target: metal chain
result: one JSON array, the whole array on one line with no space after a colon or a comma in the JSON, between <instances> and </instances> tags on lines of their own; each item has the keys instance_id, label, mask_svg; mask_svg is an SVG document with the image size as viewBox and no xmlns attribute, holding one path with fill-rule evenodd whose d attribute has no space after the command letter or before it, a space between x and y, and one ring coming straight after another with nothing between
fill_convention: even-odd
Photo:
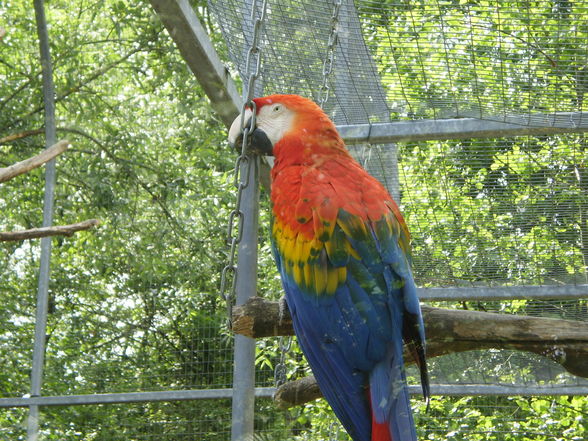
<instances>
[{"instance_id":1,"label":"metal chain","mask_svg":"<svg viewBox=\"0 0 588 441\"><path fill-rule=\"evenodd\" d=\"M278 387L285 383L287 379L286 374L285 356L289 351L291 347L292 343L292 336L286 337L281 336L279 340L279 344L280 358L278 363L275 368L274 374L274 378L276 387Z\"/></svg>"},{"instance_id":2,"label":"metal chain","mask_svg":"<svg viewBox=\"0 0 588 441\"><path fill-rule=\"evenodd\" d=\"M331 26L330 33L327 45L327 50L323 65L323 69L322 73L323 77L323 81L319 91L318 103L322 109L327 101L328 101L330 93L329 78L333 70L336 48L338 41L338 35L339 13L342 4L342 0L333 0L333 9L331 19Z\"/></svg>"},{"instance_id":3,"label":"metal chain","mask_svg":"<svg viewBox=\"0 0 588 441\"><path fill-rule=\"evenodd\" d=\"M263 0L261 14L257 18L257 0L253 0L251 8L251 19L253 23L253 39L247 54L245 76L246 80L245 84L246 90L241 111L241 126L243 130L243 138L240 155L236 158L233 185L237 190L235 207L229 215L226 237L226 242L230 249L227 263L221 274L221 281L220 294L227 306L227 321L230 330L232 323L232 310L236 295L236 285L238 269L236 262L237 249L243 235L243 213L241 209L242 193L249 183L251 167L250 161L257 161L247 154L250 133L255 129L256 104L252 100L254 92L255 81L259 77L262 57L260 44L262 31L262 25L266 18L267 0ZM252 116L247 127L245 127L245 112L247 108L252 109ZM244 169L246 174L241 174Z\"/></svg>"}]
</instances>

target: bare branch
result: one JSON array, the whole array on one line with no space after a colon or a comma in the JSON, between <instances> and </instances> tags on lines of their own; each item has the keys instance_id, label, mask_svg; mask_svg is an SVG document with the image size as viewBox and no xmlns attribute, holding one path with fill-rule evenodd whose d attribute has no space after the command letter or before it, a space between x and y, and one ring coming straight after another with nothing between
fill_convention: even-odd
<instances>
[{"instance_id":1,"label":"bare branch","mask_svg":"<svg viewBox=\"0 0 588 441\"><path fill-rule=\"evenodd\" d=\"M0 42L6 34L6 32L4 28L0 27Z\"/></svg>"},{"instance_id":2,"label":"bare branch","mask_svg":"<svg viewBox=\"0 0 588 441\"><path fill-rule=\"evenodd\" d=\"M311 375L297 380L285 383L278 388L273 398L277 406L284 409L300 405L322 397L322 394L314 376Z\"/></svg>"},{"instance_id":3,"label":"bare branch","mask_svg":"<svg viewBox=\"0 0 588 441\"><path fill-rule=\"evenodd\" d=\"M61 140L52 146L44 150L39 154L31 158L17 163L5 168L0 168L0 183L7 181L17 176L28 172L33 169L38 167L49 161L65 151L69 145L69 141L65 140Z\"/></svg>"},{"instance_id":4,"label":"bare branch","mask_svg":"<svg viewBox=\"0 0 588 441\"><path fill-rule=\"evenodd\" d=\"M44 133L44 129L37 129L33 130L30 130L10 135L0 138L0 144L4 144L10 142L20 139Z\"/></svg>"},{"instance_id":5,"label":"bare branch","mask_svg":"<svg viewBox=\"0 0 588 441\"><path fill-rule=\"evenodd\" d=\"M91 219L85 221L69 225L45 227L19 231L9 232L0 232L0 241L18 241L53 236L70 236L79 231L87 230L100 224L100 221L96 219Z\"/></svg>"}]
</instances>

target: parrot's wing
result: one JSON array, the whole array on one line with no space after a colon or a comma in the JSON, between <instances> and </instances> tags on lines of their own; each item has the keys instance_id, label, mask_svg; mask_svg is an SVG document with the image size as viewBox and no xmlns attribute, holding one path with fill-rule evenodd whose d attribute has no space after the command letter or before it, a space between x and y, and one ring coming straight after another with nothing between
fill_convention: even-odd
<instances>
[{"instance_id":1,"label":"parrot's wing","mask_svg":"<svg viewBox=\"0 0 588 441\"><path fill-rule=\"evenodd\" d=\"M365 374L354 368L347 358L347 353L339 344L340 338L329 338L333 333L329 315L336 316L343 316L339 303L334 300L321 302L320 306L309 304L306 296L294 282L292 278L282 276L287 301L298 342L306 357L323 394L346 429L355 441L370 441L371 421L369 405L367 399L367 393L364 389Z\"/></svg>"},{"instance_id":2,"label":"parrot's wing","mask_svg":"<svg viewBox=\"0 0 588 441\"><path fill-rule=\"evenodd\" d=\"M412 342L420 367L426 371L424 360L424 334L419 305L407 255L408 247L408 232L391 207L383 217L375 221L354 216L342 209L338 210L335 219L320 218L322 223L330 227L317 238L310 240L277 222L273 226L274 249L297 336L323 393L339 418L354 440L369 440L374 420L388 422L398 410L407 408L408 400L405 384L402 355L402 339ZM404 434L414 431L409 407L408 417L399 422L400 427L390 427L391 440L404 439ZM387 402L375 409L373 403L376 394Z\"/></svg>"}]
</instances>

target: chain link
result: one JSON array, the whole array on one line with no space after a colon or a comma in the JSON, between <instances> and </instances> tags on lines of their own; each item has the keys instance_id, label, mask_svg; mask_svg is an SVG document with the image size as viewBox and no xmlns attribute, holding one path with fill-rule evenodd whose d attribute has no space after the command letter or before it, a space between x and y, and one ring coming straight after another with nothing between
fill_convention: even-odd
<instances>
[{"instance_id":1,"label":"chain link","mask_svg":"<svg viewBox=\"0 0 588 441\"><path fill-rule=\"evenodd\" d=\"M292 343L292 336L285 337L281 336L279 340L279 346L280 358L278 363L275 368L274 374L274 378L276 387L278 387L285 383L287 379L286 375L287 371L285 363L285 356L289 351L291 347Z\"/></svg>"},{"instance_id":2,"label":"chain link","mask_svg":"<svg viewBox=\"0 0 588 441\"><path fill-rule=\"evenodd\" d=\"M257 0L253 0L251 11L251 21L254 23L253 28L253 39L247 54L245 75L248 80L247 83L247 94L242 108L243 112L247 106L251 104L251 99L253 98L255 82L258 78L260 74L262 57L261 54L261 37L262 33L261 28L266 18L267 8L267 0L263 0L261 8L261 16L256 19L257 11ZM243 118L241 122L241 127L243 127ZM252 65L255 67L252 71Z\"/></svg>"},{"instance_id":3,"label":"chain link","mask_svg":"<svg viewBox=\"0 0 588 441\"><path fill-rule=\"evenodd\" d=\"M240 126L243 131L243 137L240 155L236 158L233 184L237 191L235 208L230 212L226 235L226 242L230 249L227 263L221 272L221 279L220 294L227 306L227 322L230 330L232 323L232 310L236 295L236 285L238 270L236 263L237 248L242 239L244 214L241 209L242 193L247 186L250 179L251 168L255 165L250 162L257 160L247 154L250 133L255 129L256 106L253 98L255 82L260 74L262 57L260 44L262 31L262 25L266 18L267 0L263 0L261 14L257 19L257 0L253 0L251 10L251 19L253 23L253 39L247 54L245 77L247 81L243 83L247 86L241 111L241 117ZM252 116L246 127L245 112L249 108L252 112Z\"/></svg>"},{"instance_id":4,"label":"chain link","mask_svg":"<svg viewBox=\"0 0 588 441\"><path fill-rule=\"evenodd\" d=\"M323 65L322 76L323 74L323 81L319 90L318 103L322 109L327 101L328 101L330 93L329 79L333 70L336 48L338 41L338 35L339 13L342 4L342 0L334 0L333 5L333 9L331 19L331 26L330 33L327 45L327 50Z\"/></svg>"}]
</instances>

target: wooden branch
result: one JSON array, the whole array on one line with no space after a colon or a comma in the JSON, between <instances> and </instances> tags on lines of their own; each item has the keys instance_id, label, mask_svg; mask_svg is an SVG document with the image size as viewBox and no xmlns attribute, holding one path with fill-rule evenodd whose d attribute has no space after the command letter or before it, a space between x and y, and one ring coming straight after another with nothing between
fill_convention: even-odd
<instances>
[{"instance_id":1,"label":"wooden branch","mask_svg":"<svg viewBox=\"0 0 588 441\"><path fill-rule=\"evenodd\" d=\"M233 308L232 324L232 328L234 332L248 337L255 338L275 336L294 335L292 320L288 309L285 310L282 318L280 320L279 302L271 301L261 297L253 297L244 304Z\"/></svg>"},{"instance_id":2,"label":"wooden branch","mask_svg":"<svg viewBox=\"0 0 588 441\"><path fill-rule=\"evenodd\" d=\"M294 381L290 381L283 384L278 388L273 397L274 401L279 408L285 409L303 404L323 397L322 393L314 376L310 375Z\"/></svg>"},{"instance_id":3,"label":"wooden branch","mask_svg":"<svg viewBox=\"0 0 588 441\"><path fill-rule=\"evenodd\" d=\"M422 306L427 338L427 356L431 358L450 353L494 348L516 350L532 352L549 358L561 364L566 370L575 375L588 378L588 322L574 321L536 317L520 316L464 310L453 310ZM282 335L293 335L292 322L289 312L285 311L280 322L279 303L267 300L260 297L254 297L244 304L233 309L233 328L234 332L254 338ZM320 397L320 391L311 377L282 385L276 394L276 400L280 406L290 407ZM406 355L406 363L412 363L412 358Z\"/></svg>"},{"instance_id":4,"label":"wooden branch","mask_svg":"<svg viewBox=\"0 0 588 441\"><path fill-rule=\"evenodd\" d=\"M4 28L0 27L0 42L6 34L6 32Z\"/></svg>"},{"instance_id":5,"label":"wooden branch","mask_svg":"<svg viewBox=\"0 0 588 441\"><path fill-rule=\"evenodd\" d=\"M100 221L96 219L92 219L81 222L68 225L45 227L19 231L9 232L0 232L0 241L18 241L53 236L71 236L76 232L84 230L87 230L100 224Z\"/></svg>"},{"instance_id":6,"label":"wooden branch","mask_svg":"<svg viewBox=\"0 0 588 441\"><path fill-rule=\"evenodd\" d=\"M36 129L34 130L29 130L9 135L6 136L2 138L0 138L0 144L3 144L27 137L32 136L38 135L44 133L44 129ZM5 100L3 103L4 104Z\"/></svg>"},{"instance_id":7,"label":"wooden branch","mask_svg":"<svg viewBox=\"0 0 588 441\"><path fill-rule=\"evenodd\" d=\"M33 169L38 167L49 161L65 151L69 145L69 141L65 140L61 140L55 144L33 157L17 163L5 168L0 168L0 183L7 181L17 176L28 172Z\"/></svg>"}]
</instances>

